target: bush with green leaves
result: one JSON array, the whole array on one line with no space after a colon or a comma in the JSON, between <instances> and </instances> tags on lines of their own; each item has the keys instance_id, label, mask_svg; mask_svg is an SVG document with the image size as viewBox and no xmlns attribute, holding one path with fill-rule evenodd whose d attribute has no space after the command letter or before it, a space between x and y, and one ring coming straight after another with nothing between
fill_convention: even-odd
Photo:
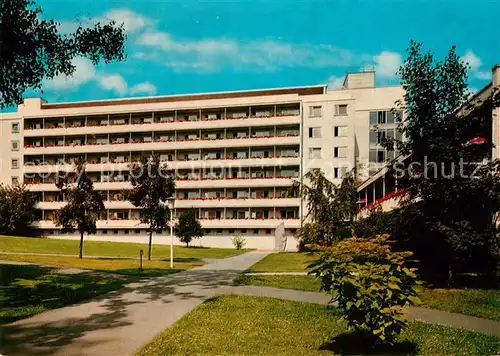
<instances>
[{"instance_id":1,"label":"bush with green leaves","mask_svg":"<svg viewBox=\"0 0 500 356\"><path fill-rule=\"evenodd\" d=\"M314 274L321 282L321 289L332 296L332 302L336 302L349 326L364 336L368 335L370 344L383 343L391 344L406 325L405 311L404 306L408 304L418 304L417 289L419 282L414 268L405 267L406 259L411 256L412 252L391 252L388 241L389 235L377 235L369 238L350 238L337 243L332 248L326 249L319 259L309 266L310 274Z\"/></svg>"},{"instance_id":2,"label":"bush with green leaves","mask_svg":"<svg viewBox=\"0 0 500 356\"><path fill-rule=\"evenodd\" d=\"M247 241L246 239L241 236L237 235L239 236L234 236L231 240L234 246L237 250L239 250L243 248Z\"/></svg>"}]
</instances>

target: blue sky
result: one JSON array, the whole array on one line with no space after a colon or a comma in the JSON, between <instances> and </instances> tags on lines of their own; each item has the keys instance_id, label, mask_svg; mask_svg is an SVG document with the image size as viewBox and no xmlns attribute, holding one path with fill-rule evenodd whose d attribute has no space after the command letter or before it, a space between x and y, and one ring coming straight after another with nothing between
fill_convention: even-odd
<instances>
[{"instance_id":1,"label":"blue sky","mask_svg":"<svg viewBox=\"0 0 500 356\"><path fill-rule=\"evenodd\" d=\"M394 74L404 56L410 39L424 42L426 48L434 51L441 58L451 45L455 45L471 64L470 84L471 88L480 88L490 80L492 64L500 61L500 28L494 19L500 12L500 2L491 0L466 1L460 0L407 1L385 0L342 1L286 0L251 1L207 0L107 1L37 0L37 4L44 9L43 18L52 18L62 23L61 30L70 31L77 23L86 24L96 20L124 22L128 35L126 46L128 57L125 62L93 67L87 59L76 59L77 71L72 79L61 78L45 83L43 97L51 102L168 94L290 86L329 83L333 87L338 86L347 71L353 71L366 66L374 66L377 70L378 85L398 84L398 78Z\"/></svg>"}]
</instances>

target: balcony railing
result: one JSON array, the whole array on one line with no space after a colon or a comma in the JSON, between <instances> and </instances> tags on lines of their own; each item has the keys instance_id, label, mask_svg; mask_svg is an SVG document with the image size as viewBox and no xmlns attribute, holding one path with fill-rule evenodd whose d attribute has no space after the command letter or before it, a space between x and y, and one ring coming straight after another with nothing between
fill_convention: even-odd
<instances>
[{"instance_id":1,"label":"balcony railing","mask_svg":"<svg viewBox=\"0 0 500 356\"><path fill-rule=\"evenodd\" d=\"M45 126L40 124L36 125L26 125L25 130L47 129L66 128L93 127L100 126L113 126L134 125L169 124L183 122L215 121L230 120L262 119L266 119L278 117L287 117L291 116L295 117L300 115L299 111L291 113L290 112L267 115L229 116L217 118L209 117L205 117L194 119L174 118L171 120L159 120L139 122L129 122L127 118L125 122L116 122L110 121L109 123L87 122L87 125L82 124L60 123L54 124L50 123L46 123Z\"/></svg>"}]
</instances>

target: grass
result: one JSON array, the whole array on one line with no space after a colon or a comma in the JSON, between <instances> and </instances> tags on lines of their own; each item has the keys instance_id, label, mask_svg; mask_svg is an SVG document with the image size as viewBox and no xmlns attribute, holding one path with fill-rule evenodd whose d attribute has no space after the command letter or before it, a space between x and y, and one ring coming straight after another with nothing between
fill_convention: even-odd
<instances>
[{"instance_id":1,"label":"grass","mask_svg":"<svg viewBox=\"0 0 500 356\"><path fill-rule=\"evenodd\" d=\"M333 308L312 304L258 297L238 296L224 296L209 300L181 319L172 326L159 334L139 351L137 355L327 355L332 353L349 354L367 354L356 336L348 332L345 322L341 320L337 311ZM395 346L372 351L387 354L448 354L459 355L482 354L497 354L500 349L500 338L441 326L411 322Z\"/></svg>"},{"instance_id":2,"label":"grass","mask_svg":"<svg viewBox=\"0 0 500 356\"><path fill-rule=\"evenodd\" d=\"M436 309L463 314L492 319L500 321L500 290L459 289L424 289L420 295L423 306Z\"/></svg>"},{"instance_id":3,"label":"grass","mask_svg":"<svg viewBox=\"0 0 500 356\"><path fill-rule=\"evenodd\" d=\"M314 254L307 253L286 252L282 253L275 253L271 254L252 266L250 268L247 272L304 272L309 264L313 262L316 257Z\"/></svg>"},{"instance_id":4,"label":"grass","mask_svg":"<svg viewBox=\"0 0 500 356\"><path fill-rule=\"evenodd\" d=\"M500 290L462 289L436 289L422 288L419 295L422 302L422 307L441 310L451 312L496 320L500 320ZM243 275L236 278L235 282L239 284L263 286L318 292L320 288L320 282L312 276L247 276Z\"/></svg>"},{"instance_id":5,"label":"grass","mask_svg":"<svg viewBox=\"0 0 500 356\"><path fill-rule=\"evenodd\" d=\"M0 236L0 252L36 253L55 254L78 255L79 247L79 240L52 239L46 238L32 238L5 236ZM148 244L95 241L84 241L84 256L138 257L141 249L147 254ZM209 248L174 246L174 254L175 258L224 258L243 253L249 250L224 249L220 248ZM170 245L153 245L152 257L157 258L169 258L170 254ZM153 236L153 242L166 239L166 236Z\"/></svg>"},{"instance_id":6,"label":"grass","mask_svg":"<svg viewBox=\"0 0 500 356\"><path fill-rule=\"evenodd\" d=\"M118 289L133 279L123 278L119 279L106 277L101 275L87 274L83 273L67 275L59 274L52 268L28 265L12 265L0 264L0 325L24 318L52 309L58 308L75 303Z\"/></svg>"},{"instance_id":7,"label":"grass","mask_svg":"<svg viewBox=\"0 0 500 356\"><path fill-rule=\"evenodd\" d=\"M89 258L79 259L78 257L56 256L20 255L8 255L0 253L0 260L25 262L54 267L86 269L95 270L133 276L153 276L170 274L198 266L203 265L203 262L195 260L196 261L179 262L174 260L174 269L170 269L170 265L169 261L155 260L150 261L146 260L143 261L143 272L139 271L139 267L140 261L133 259L93 258Z\"/></svg>"},{"instance_id":8,"label":"grass","mask_svg":"<svg viewBox=\"0 0 500 356\"><path fill-rule=\"evenodd\" d=\"M263 276L245 275L241 275L234 279L235 283L243 285L248 285L265 286L277 288L291 289L307 291L318 292L320 291L320 283L312 276Z\"/></svg>"}]
</instances>

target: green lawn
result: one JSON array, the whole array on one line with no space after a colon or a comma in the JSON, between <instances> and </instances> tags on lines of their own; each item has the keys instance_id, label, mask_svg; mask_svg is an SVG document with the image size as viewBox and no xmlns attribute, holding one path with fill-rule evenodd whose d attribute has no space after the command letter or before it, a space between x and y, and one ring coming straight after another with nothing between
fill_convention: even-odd
<instances>
[{"instance_id":1,"label":"green lawn","mask_svg":"<svg viewBox=\"0 0 500 356\"><path fill-rule=\"evenodd\" d=\"M143 260L143 272L139 271L139 267L140 261L133 259L93 258L89 258L79 259L78 257L56 256L20 255L0 254L0 260L27 262L37 264L44 266L51 266L65 268L72 268L98 270L118 274L138 276L150 276L165 275L203 265L203 262L198 260L190 261L174 261L174 269L170 269L170 265L169 261L157 260Z\"/></svg>"},{"instance_id":2,"label":"green lawn","mask_svg":"<svg viewBox=\"0 0 500 356\"><path fill-rule=\"evenodd\" d=\"M285 252L283 253L274 253L269 255L251 267L247 272L304 272L309 264L313 262L316 257L314 254L307 253Z\"/></svg>"},{"instance_id":3,"label":"green lawn","mask_svg":"<svg viewBox=\"0 0 500 356\"><path fill-rule=\"evenodd\" d=\"M16 252L78 255L79 247L79 241L75 240L54 239L44 238L28 238L22 237L0 236L0 252ZM148 244L112 242L90 241L84 241L84 256L104 256L127 257L139 257L139 253L141 249L147 254ZM174 246L174 258L224 258L246 252L249 250L224 249L220 248L207 248ZM152 254L154 258L169 258L170 254L170 249L169 245L153 245L153 252ZM166 239L166 236L153 236L153 242Z\"/></svg>"},{"instance_id":4,"label":"green lawn","mask_svg":"<svg viewBox=\"0 0 500 356\"><path fill-rule=\"evenodd\" d=\"M500 290L457 289L425 289L420 295L424 307L426 307L464 314L485 318L500 320Z\"/></svg>"},{"instance_id":5,"label":"green lawn","mask_svg":"<svg viewBox=\"0 0 500 356\"><path fill-rule=\"evenodd\" d=\"M238 296L224 296L209 300L157 336L139 351L138 355L316 355L337 353L344 354L359 354L366 353L356 336L348 332L345 324L333 308L313 304L258 297ZM424 354L429 355L446 354L450 355L497 354L500 350L500 338L441 326L411 322L395 346L372 351L385 354Z\"/></svg>"},{"instance_id":6,"label":"green lawn","mask_svg":"<svg viewBox=\"0 0 500 356\"><path fill-rule=\"evenodd\" d=\"M446 311L496 320L500 320L500 290L459 289L436 289L422 288L420 295L423 307L431 308ZM312 276L247 276L243 275L236 278L235 282L239 284L263 286L318 292L321 284Z\"/></svg>"},{"instance_id":7,"label":"green lawn","mask_svg":"<svg viewBox=\"0 0 500 356\"><path fill-rule=\"evenodd\" d=\"M55 273L55 269L45 267L26 265L12 265L0 264L0 325L24 318L52 309L58 308L75 303L118 289L134 279L130 278L109 278L100 275L78 274L66 275Z\"/></svg>"}]
</instances>

